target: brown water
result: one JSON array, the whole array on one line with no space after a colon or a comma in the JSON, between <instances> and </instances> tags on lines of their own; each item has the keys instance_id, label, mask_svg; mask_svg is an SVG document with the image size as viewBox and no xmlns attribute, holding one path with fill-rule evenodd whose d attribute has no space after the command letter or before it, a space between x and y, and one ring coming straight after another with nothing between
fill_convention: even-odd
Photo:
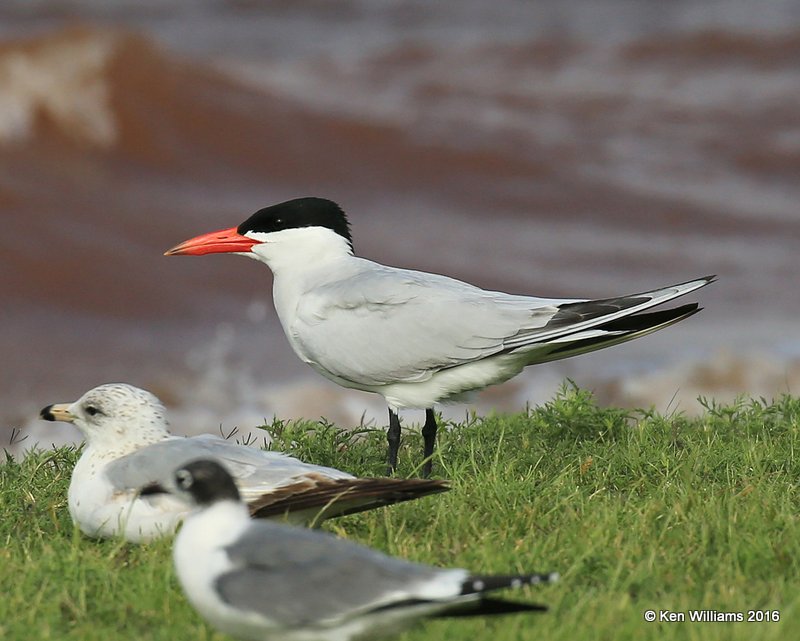
<instances>
[{"instance_id":1,"label":"brown water","mask_svg":"<svg viewBox=\"0 0 800 641\"><path fill-rule=\"evenodd\" d=\"M236 224L261 206L304 194L337 199L350 213L357 253L386 263L442 272L493 288L545 296L604 296L632 292L716 272L720 282L696 294L706 309L701 314L656 336L596 354L541 367L481 397L478 408L513 409L548 398L565 375L596 389L600 400L694 410L696 395L799 391L800 302L797 281L800 234L800 16L792 3L742 3L725 12L721 4L656 3L635 14L627 2L497 3L466 2L443 9L416 2L278 3L119 3L4 3L0 14L0 278L2 321L0 328L0 433L21 426L33 441L59 441L72 433L34 420L41 405L75 398L95 384L118 379L151 388L169 403L179 432L250 426L262 417L321 416L355 424L363 413L383 424L381 399L337 388L315 375L293 357L272 311L269 270L235 257L165 258L162 251L191 235Z\"/></svg>"}]
</instances>

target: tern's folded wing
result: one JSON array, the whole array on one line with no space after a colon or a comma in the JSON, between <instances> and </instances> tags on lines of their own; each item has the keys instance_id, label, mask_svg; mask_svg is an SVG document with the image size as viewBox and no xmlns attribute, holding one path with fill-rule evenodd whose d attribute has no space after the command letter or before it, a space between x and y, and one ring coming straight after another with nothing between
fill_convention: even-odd
<instances>
[{"instance_id":1,"label":"tern's folded wing","mask_svg":"<svg viewBox=\"0 0 800 641\"><path fill-rule=\"evenodd\" d=\"M361 385L374 386L390 383L424 381L440 370L483 359L493 355L561 340L569 334L586 331L610 321L650 308L705 285L710 280L704 279L640 294L596 301L577 299L548 299L518 296L484 290L446 277L405 270L374 266L356 275L318 287L305 295L292 325L287 330L294 345L306 362L335 377Z\"/></svg>"}]
</instances>

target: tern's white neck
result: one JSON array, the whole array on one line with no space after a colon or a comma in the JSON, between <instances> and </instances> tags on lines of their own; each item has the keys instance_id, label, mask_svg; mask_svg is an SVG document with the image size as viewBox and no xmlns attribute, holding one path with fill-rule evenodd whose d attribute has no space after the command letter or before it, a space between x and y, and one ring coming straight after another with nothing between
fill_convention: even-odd
<instances>
[{"instance_id":1,"label":"tern's white neck","mask_svg":"<svg viewBox=\"0 0 800 641\"><path fill-rule=\"evenodd\" d=\"M284 230L267 234L252 232L247 235L263 242L254 246L247 255L267 264L277 277L284 272L298 272L313 271L332 261L352 255L352 250L347 240L331 230L323 227L305 227Z\"/></svg>"}]
</instances>

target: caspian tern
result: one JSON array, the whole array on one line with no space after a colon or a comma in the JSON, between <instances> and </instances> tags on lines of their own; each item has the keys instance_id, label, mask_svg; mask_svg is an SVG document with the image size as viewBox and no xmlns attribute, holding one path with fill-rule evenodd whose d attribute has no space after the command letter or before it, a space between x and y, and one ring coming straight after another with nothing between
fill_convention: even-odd
<instances>
[{"instance_id":1,"label":"caspian tern","mask_svg":"<svg viewBox=\"0 0 800 641\"><path fill-rule=\"evenodd\" d=\"M164 407L153 394L127 384L105 384L90 390L74 403L49 405L40 412L44 420L71 422L84 434L86 445L73 471L68 492L68 505L72 519L86 535L99 538L121 536L132 542L141 542L172 534L188 512L186 504L162 493L141 493L139 488L162 480L177 467L197 458L213 459L223 465L234 478L251 514L257 517L287 516L292 522L308 523L416 498L448 489L445 483L422 479L358 478L336 469L310 464L277 452L259 450L212 435L204 435L186 438L173 436L169 433Z\"/></svg>"},{"instance_id":2,"label":"caspian tern","mask_svg":"<svg viewBox=\"0 0 800 641\"><path fill-rule=\"evenodd\" d=\"M399 632L419 619L432 617L492 615L546 610L545 606L503 600L486 595L496 590L557 581L556 573L495 576L474 575L464 569L444 569L401 560L323 532L264 521L252 521L232 479L221 466L212 461L200 460L183 465L162 487L193 504L198 508L187 518L174 543L173 554L177 577L192 606L210 623L223 632L242 639L294 641L344 641L377 638Z\"/></svg>"},{"instance_id":3,"label":"caspian tern","mask_svg":"<svg viewBox=\"0 0 800 641\"><path fill-rule=\"evenodd\" d=\"M429 475L437 427L433 407L436 403L458 400L467 394L512 378L528 365L561 359L618 344L669 326L700 311L696 303L656 312L640 313L709 284L714 275L642 293L598 300L537 298L490 291L441 275L391 267L354 256L348 219L336 202L314 197L291 200L259 210L238 226L194 237L167 251L166 255L240 254L267 264L274 274L273 297L278 317L294 352L315 370L342 386L382 394L389 407L389 471L395 470L400 437L399 408L425 409L423 475Z\"/></svg>"}]
</instances>

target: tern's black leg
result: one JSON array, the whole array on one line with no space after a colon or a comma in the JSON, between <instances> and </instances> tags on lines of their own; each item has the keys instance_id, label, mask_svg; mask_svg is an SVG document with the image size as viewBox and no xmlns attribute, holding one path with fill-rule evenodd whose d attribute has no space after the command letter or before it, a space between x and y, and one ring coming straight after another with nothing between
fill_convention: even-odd
<instances>
[{"instance_id":1,"label":"tern's black leg","mask_svg":"<svg viewBox=\"0 0 800 641\"><path fill-rule=\"evenodd\" d=\"M391 475L395 472L397 465L398 451L400 443L401 428L398 414L389 407L389 427L387 432L388 450L388 474Z\"/></svg>"},{"instance_id":2,"label":"tern's black leg","mask_svg":"<svg viewBox=\"0 0 800 641\"><path fill-rule=\"evenodd\" d=\"M426 409L426 420L422 429L422 433L424 440L424 456L425 460L422 472L423 477L429 477L432 469L432 462L431 458L434 452L437 427L436 419L432 408Z\"/></svg>"}]
</instances>

